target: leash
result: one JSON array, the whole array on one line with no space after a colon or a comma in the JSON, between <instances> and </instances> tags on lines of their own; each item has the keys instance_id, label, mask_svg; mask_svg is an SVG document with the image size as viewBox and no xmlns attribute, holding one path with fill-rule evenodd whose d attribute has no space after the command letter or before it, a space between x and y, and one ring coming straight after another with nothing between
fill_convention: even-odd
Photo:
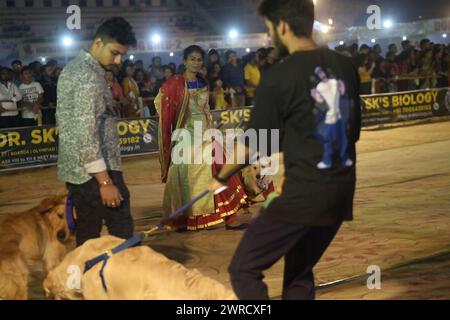
<instances>
[{"instance_id":1,"label":"leash","mask_svg":"<svg viewBox=\"0 0 450 320\"><path fill-rule=\"evenodd\" d=\"M144 240L152 233L163 228L167 223L179 217L190 207L210 193L210 191L206 190L188 203L184 205L178 209L166 218L162 219L158 225L147 231L145 231L135 235L121 244L114 248L105 252L102 254L90 260L85 263L85 268L83 273L85 273L91 269L98 264L102 263L99 273L104 291L107 292L107 288L106 283L104 276L104 270L106 266L109 259L114 255L136 245L140 243ZM214 194L219 194L226 190L228 186L223 186L214 192Z\"/></svg>"},{"instance_id":2,"label":"leash","mask_svg":"<svg viewBox=\"0 0 450 320\"><path fill-rule=\"evenodd\" d=\"M161 229L169 222L181 216L186 210L192 206L197 202L209 194L212 191L206 190L205 191L175 211L166 218L163 218L158 225L148 230L135 235L118 246L112 249L107 251L100 255L86 262L85 265L84 274L98 264L102 262L101 270L100 268L99 275L102 282L102 286L105 292L108 291L106 283L104 276L104 270L106 266L108 261L112 255L116 254L140 243L144 240L151 234L156 231ZM225 185L214 191L214 195L220 194L228 188L226 185ZM217 129L222 128L223 123L217 128ZM257 155L255 155L256 159L252 158L254 162L257 158Z\"/></svg>"}]
</instances>

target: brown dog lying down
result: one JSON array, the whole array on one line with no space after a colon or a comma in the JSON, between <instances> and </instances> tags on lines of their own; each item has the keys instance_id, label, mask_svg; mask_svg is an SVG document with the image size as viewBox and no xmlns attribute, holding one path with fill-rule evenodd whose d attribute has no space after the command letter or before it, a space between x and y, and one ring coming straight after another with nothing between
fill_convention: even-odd
<instances>
[{"instance_id":1,"label":"brown dog lying down","mask_svg":"<svg viewBox=\"0 0 450 320\"><path fill-rule=\"evenodd\" d=\"M66 196L59 196L43 200L39 205L25 212L8 215L0 221L0 299L28 299L28 283L30 271L29 267L37 263L42 263L45 272L52 268L56 267L62 260L66 253L66 248L63 243L69 241L70 233L66 222L65 213Z\"/></svg>"},{"instance_id":2,"label":"brown dog lying down","mask_svg":"<svg viewBox=\"0 0 450 320\"><path fill-rule=\"evenodd\" d=\"M104 236L97 239L90 240L66 256L62 263L50 272L43 285L48 298L56 299L117 300L231 300L236 298L233 292L217 281L203 275L197 270L190 270L146 246L140 246L127 249L112 256L108 261L104 271L105 282L108 290L104 291L99 273L102 263L98 264L83 275L85 262L121 244L124 240L111 236ZM73 270L79 269L81 279L79 288L69 289L74 287L74 275Z\"/></svg>"}]
</instances>

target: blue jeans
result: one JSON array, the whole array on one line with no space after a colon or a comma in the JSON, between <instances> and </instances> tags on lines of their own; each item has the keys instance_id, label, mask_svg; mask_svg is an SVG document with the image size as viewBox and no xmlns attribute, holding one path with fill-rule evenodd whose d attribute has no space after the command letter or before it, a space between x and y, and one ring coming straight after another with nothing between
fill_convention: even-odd
<instances>
[{"instance_id":1,"label":"blue jeans","mask_svg":"<svg viewBox=\"0 0 450 320\"><path fill-rule=\"evenodd\" d=\"M341 163L345 163L348 158L348 141L346 131L345 124L342 120L338 120L335 124L325 124L323 132L324 134L324 154L322 160L325 164L331 166L332 164L333 150L333 146L336 142L338 146Z\"/></svg>"}]
</instances>

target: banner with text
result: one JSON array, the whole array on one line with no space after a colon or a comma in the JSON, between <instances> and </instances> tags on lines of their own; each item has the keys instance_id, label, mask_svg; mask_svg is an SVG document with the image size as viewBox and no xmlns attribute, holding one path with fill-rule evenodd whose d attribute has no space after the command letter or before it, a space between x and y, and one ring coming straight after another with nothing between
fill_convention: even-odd
<instances>
[{"instance_id":1,"label":"banner with text","mask_svg":"<svg viewBox=\"0 0 450 320\"><path fill-rule=\"evenodd\" d=\"M55 127L49 126L44 126L40 127L34 127L11 129L4 129L0 130L0 171L5 171L20 168L26 168L39 166L52 165L57 162L58 148L58 131ZM122 156L131 156L158 152L157 130L158 124L158 118L145 118L143 119L129 119L118 121L117 126L120 138Z\"/></svg>"},{"instance_id":2,"label":"banner with text","mask_svg":"<svg viewBox=\"0 0 450 320\"><path fill-rule=\"evenodd\" d=\"M361 96L362 118L363 126L392 123L402 121L414 120L427 118L435 116L441 116L450 115L450 88L440 88L438 89L432 89L393 93L370 95Z\"/></svg>"}]
</instances>

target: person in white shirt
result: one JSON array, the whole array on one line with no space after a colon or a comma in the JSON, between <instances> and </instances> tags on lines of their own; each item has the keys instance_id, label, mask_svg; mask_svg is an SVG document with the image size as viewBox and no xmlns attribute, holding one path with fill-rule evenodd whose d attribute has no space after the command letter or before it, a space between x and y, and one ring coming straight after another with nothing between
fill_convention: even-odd
<instances>
[{"instance_id":1,"label":"person in white shirt","mask_svg":"<svg viewBox=\"0 0 450 320\"><path fill-rule=\"evenodd\" d=\"M3 67L0 71L0 129L5 128L12 128L20 126L19 112L17 108L17 102L21 100L22 96L19 90L15 84L11 82L9 69Z\"/></svg>"},{"instance_id":2,"label":"person in white shirt","mask_svg":"<svg viewBox=\"0 0 450 320\"><path fill-rule=\"evenodd\" d=\"M312 89L311 96L319 103L325 103L327 107L327 110L324 123L324 154L321 162L317 164L317 169L331 169L334 150L333 149L333 144L337 144L342 165L349 167L353 166L353 162L348 155L348 143L346 133L346 128L347 124L341 113L341 97L345 95L345 85L343 81L335 79L329 78L322 67L318 67L314 70L316 75L320 80L320 82L315 89Z\"/></svg>"},{"instance_id":3,"label":"person in white shirt","mask_svg":"<svg viewBox=\"0 0 450 320\"><path fill-rule=\"evenodd\" d=\"M22 75L22 84L18 87L22 95L22 100L20 104L22 108L22 126L37 126L37 118L40 113L40 109L42 105L43 99L43 95L44 91L40 83L33 81L31 69L27 67L24 67L21 73Z\"/></svg>"}]
</instances>

